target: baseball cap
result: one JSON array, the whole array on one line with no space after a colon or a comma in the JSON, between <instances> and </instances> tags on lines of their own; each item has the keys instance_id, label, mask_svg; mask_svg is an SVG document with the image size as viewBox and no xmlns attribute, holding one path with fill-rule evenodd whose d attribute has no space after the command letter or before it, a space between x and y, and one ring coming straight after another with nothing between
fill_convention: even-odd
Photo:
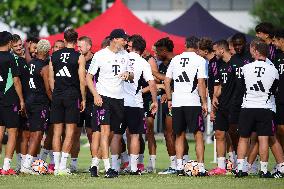
<instances>
[{"instance_id":1,"label":"baseball cap","mask_svg":"<svg viewBox=\"0 0 284 189\"><path fill-rule=\"evenodd\" d=\"M109 34L110 40L111 40L115 38L120 38L127 39L128 35L126 33L123 29L114 29L110 34L110 36Z\"/></svg>"}]
</instances>

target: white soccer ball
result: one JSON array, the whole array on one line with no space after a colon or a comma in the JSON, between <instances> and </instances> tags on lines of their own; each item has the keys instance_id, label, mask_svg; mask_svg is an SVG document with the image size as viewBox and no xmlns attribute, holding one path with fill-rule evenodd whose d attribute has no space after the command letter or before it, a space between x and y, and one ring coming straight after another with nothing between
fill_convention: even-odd
<instances>
[{"instance_id":1,"label":"white soccer ball","mask_svg":"<svg viewBox=\"0 0 284 189\"><path fill-rule=\"evenodd\" d=\"M46 174L48 171L48 166L46 162L44 160L38 159L39 160L35 160L32 164L32 170L37 173L43 175L41 174Z\"/></svg>"},{"instance_id":2,"label":"white soccer ball","mask_svg":"<svg viewBox=\"0 0 284 189\"><path fill-rule=\"evenodd\" d=\"M189 160L186 164L185 162L184 169L184 173L188 176L197 176L199 172L198 162L194 160Z\"/></svg>"}]
</instances>

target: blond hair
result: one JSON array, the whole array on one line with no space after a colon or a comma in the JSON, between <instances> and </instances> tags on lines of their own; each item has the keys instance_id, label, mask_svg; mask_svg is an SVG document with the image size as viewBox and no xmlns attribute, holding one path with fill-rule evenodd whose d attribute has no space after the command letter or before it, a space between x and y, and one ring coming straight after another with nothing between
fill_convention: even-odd
<instances>
[{"instance_id":1,"label":"blond hair","mask_svg":"<svg viewBox=\"0 0 284 189\"><path fill-rule=\"evenodd\" d=\"M49 41L45 39L41 39L37 44L37 51L39 52L46 53L44 54L48 53L51 48L50 42Z\"/></svg>"}]
</instances>

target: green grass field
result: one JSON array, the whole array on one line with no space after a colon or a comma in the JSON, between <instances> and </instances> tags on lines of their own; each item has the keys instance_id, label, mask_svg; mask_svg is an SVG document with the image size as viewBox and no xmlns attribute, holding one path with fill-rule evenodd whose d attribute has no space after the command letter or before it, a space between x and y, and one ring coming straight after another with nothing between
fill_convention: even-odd
<instances>
[{"instance_id":1,"label":"green grass field","mask_svg":"<svg viewBox=\"0 0 284 189\"><path fill-rule=\"evenodd\" d=\"M28 188L68 188L66 189L75 188L112 188L116 189L121 188L125 189L129 188L170 189L182 188L199 189L219 188L217 189L228 188L247 189L252 188L256 189L263 188L267 189L271 188L276 189L280 188L284 189L284 179L259 179L258 176L252 176L242 179L237 179L232 175L227 176L209 177L200 178L194 177L178 177L174 175L167 175L147 174L140 176L132 176L124 175L114 179L105 179L102 174L100 178L91 178L88 173L79 173L71 176L60 176L46 175L42 176L30 175L8 176L0 176L0 188L21 188L19 189ZM157 161L156 166L158 171L168 167L169 162L164 142L162 141L158 141ZM89 150L88 148L82 148L79 157L79 169L83 172L89 167L91 160ZM213 144L206 145L205 161L207 170L213 168L216 164L210 163L213 159ZM190 155L191 159L195 159L194 147L194 143L190 143ZM147 165L148 157L148 152L146 149L145 154L145 165ZM272 156L270 158L270 167L274 164ZM1 158L0 163L3 164L3 158Z\"/></svg>"}]
</instances>

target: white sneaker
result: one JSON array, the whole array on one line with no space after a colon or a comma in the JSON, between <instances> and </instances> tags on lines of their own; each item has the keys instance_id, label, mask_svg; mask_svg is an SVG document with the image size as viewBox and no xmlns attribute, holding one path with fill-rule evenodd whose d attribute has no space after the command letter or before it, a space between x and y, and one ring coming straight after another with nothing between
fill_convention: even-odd
<instances>
[{"instance_id":1,"label":"white sneaker","mask_svg":"<svg viewBox=\"0 0 284 189\"><path fill-rule=\"evenodd\" d=\"M156 169L155 169L152 167L148 167L141 173L156 173Z\"/></svg>"},{"instance_id":2,"label":"white sneaker","mask_svg":"<svg viewBox=\"0 0 284 189\"><path fill-rule=\"evenodd\" d=\"M77 167L70 165L70 172L73 173L77 173L78 171Z\"/></svg>"},{"instance_id":3,"label":"white sneaker","mask_svg":"<svg viewBox=\"0 0 284 189\"><path fill-rule=\"evenodd\" d=\"M277 172L278 171L278 167L277 164L276 164L271 172L271 174L273 174Z\"/></svg>"},{"instance_id":4,"label":"white sneaker","mask_svg":"<svg viewBox=\"0 0 284 189\"><path fill-rule=\"evenodd\" d=\"M34 172L31 168L27 168L23 166L21 166L20 173L29 174L36 175L40 175L38 173Z\"/></svg>"},{"instance_id":5,"label":"white sneaker","mask_svg":"<svg viewBox=\"0 0 284 189\"><path fill-rule=\"evenodd\" d=\"M63 170L56 170L54 171L54 175L59 176L65 176L72 175L72 174L70 170L70 169L67 168Z\"/></svg>"}]
</instances>

